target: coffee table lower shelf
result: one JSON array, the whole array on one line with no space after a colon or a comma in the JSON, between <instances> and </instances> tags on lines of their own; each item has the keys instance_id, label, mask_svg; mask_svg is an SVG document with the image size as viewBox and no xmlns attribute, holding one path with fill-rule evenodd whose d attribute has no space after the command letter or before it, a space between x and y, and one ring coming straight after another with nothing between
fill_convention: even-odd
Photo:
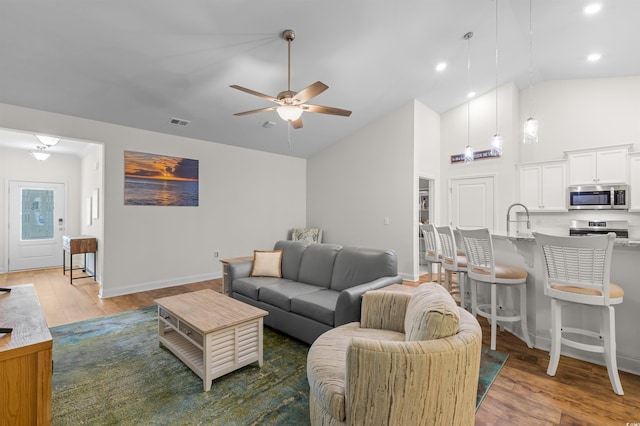
<instances>
[{"instance_id":1,"label":"coffee table lower shelf","mask_svg":"<svg viewBox=\"0 0 640 426\"><path fill-rule=\"evenodd\" d=\"M212 380L257 361L262 367L263 359L262 345L263 335L263 318L254 319L210 333L204 335L204 347L198 345L178 329L174 328L173 324L160 315L159 320L159 343L168 349L202 379L205 391L210 391Z\"/></svg>"}]
</instances>

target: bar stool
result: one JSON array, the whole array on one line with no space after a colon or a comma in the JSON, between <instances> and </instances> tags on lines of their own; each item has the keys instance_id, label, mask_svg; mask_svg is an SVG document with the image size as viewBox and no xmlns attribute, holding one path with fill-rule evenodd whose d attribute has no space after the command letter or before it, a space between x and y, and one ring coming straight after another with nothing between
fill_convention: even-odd
<instances>
[{"instance_id":1,"label":"bar stool","mask_svg":"<svg viewBox=\"0 0 640 426\"><path fill-rule=\"evenodd\" d=\"M491 236L487 228L471 230L464 230L458 229L466 248L468 277L477 284L481 283L490 284L490 303L478 305L477 300L477 289L471 283L472 305L472 313L488 319L491 325L491 349L496 350L497 322L521 322L522 332L524 340L529 348L533 347L529 337L527 322L526 280L528 275L525 269L514 266L495 263L493 244ZM515 288L519 290L520 307L518 312L505 309L502 304L498 305L498 286L504 289L509 288Z\"/></svg>"},{"instance_id":2,"label":"bar stool","mask_svg":"<svg viewBox=\"0 0 640 426\"><path fill-rule=\"evenodd\" d=\"M611 384L615 393L619 395L624 395L619 377L616 358L615 315L614 305L623 303L624 290L619 286L610 282L610 270L615 234L573 237L551 236L534 232L533 235L542 251L545 268L545 294L551 298L551 343L550 358L547 375L555 376L559 361L561 345L592 352L603 353ZM578 328L562 327L562 308L572 304L593 306L601 311L601 326L599 332ZM567 338L565 334L585 336L598 340L598 344L589 344Z\"/></svg>"},{"instance_id":3,"label":"bar stool","mask_svg":"<svg viewBox=\"0 0 640 426\"><path fill-rule=\"evenodd\" d=\"M429 281L433 281L433 264L438 264L438 269L437 281L440 285L441 277L441 268L442 256L439 249L437 232L435 226L431 224L419 225L422 234L425 247L425 260L429 267Z\"/></svg>"},{"instance_id":4,"label":"bar stool","mask_svg":"<svg viewBox=\"0 0 640 426\"><path fill-rule=\"evenodd\" d=\"M445 270L445 280L447 289L452 292L450 276L452 272L456 273L458 282L460 297L460 306L466 308L465 298L466 294L465 290L465 286L467 270L467 258L457 247L456 240L454 232L450 226L444 226L442 227L436 227L436 231L440 238L442 253L442 265Z\"/></svg>"}]
</instances>

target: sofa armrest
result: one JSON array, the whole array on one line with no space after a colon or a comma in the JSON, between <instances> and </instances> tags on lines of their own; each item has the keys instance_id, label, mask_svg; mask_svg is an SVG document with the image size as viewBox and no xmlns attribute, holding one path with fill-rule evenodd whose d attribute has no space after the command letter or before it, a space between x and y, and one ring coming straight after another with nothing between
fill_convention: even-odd
<instances>
[{"instance_id":1,"label":"sofa armrest","mask_svg":"<svg viewBox=\"0 0 640 426\"><path fill-rule=\"evenodd\" d=\"M233 280L240 278L245 278L250 276L253 264L253 261L248 261L246 262L230 263L228 266L228 279L231 286L230 293L232 292Z\"/></svg>"},{"instance_id":2,"label":"sofa armrest","mask_svg":"<svg viewBox=\"0 0 640 426\"><path fill-rule=\"evenodd\" d=\"M405 333L405 317L408 304L412 296L412 293L379 291L371 291L363 295L361 315L361 328L368 328L395 331Z\"/></svg>"},{"instance_id":3,"label":"sofa armrest","mask_svg":"<svg viewBox=\"0 0 640 426\"><path fill-rule=\"evenodd\" d=\"M362 297L367 291L379 289L394 284L402 283L402 278L398 276L390 277L391 276L382 277L370 282L342 290L339 295L336 306L334 320L334 327L348 323L360 321Z\"/></svg>"}]
</instances>

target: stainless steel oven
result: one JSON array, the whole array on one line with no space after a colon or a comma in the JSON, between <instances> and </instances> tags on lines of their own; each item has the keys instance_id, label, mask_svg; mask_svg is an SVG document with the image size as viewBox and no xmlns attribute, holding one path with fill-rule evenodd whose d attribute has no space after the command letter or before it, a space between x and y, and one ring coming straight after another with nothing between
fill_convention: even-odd
<instances>
[{"instance_id":1,"label":"stainless steel oven","mask_svg":"<svg viewBox=\"0 0 640 426\"><path fill-rule=\"evenodd\" d=\"M628 221L612 220L571 220L569 228L569 232L570 236L581 236L606 234L613 231L616 235L616 238L628 238Z\"/></svg>"},{"instance_id":2,"label":"stainless steel oven","mask_svg":"<svg viewBox=\"0 0 640 426\"><path fill-rule=\"evenodd\" d=\"M613 209L624 210L628 209L628 185L600 185L594 186L590 185L588 186L570 186L568 190L568 210L594 210Z\"/></svg>"}]
</instances>

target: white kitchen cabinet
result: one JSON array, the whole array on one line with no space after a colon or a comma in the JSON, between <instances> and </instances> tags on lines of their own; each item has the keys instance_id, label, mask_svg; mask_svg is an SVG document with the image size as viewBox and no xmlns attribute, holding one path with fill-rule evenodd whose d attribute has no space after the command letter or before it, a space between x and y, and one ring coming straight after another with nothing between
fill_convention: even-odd
<instances>
[{"instance_id":1,"label":"white kitchen cabinet","mask_svg":"<svg viewBox=\"0 0 640 426\"><path fill-rule=\"evenodd\" d=\"M629 182L629 210L637 212L640 211L640 153L635 153L629 154L629 173L630 177Z\"/></svg>"},{"instance_id":2,"label":"white kitchen cabinet","mask_svg":"<svg viewBox=\"0 0 640 426\"><path fill-rule=\"evenodd\" d=\"M623 147L612 147L608 149L586 150L567 152L569 171L569 185L591 185L614 184L627 183L627 163L628 145Z\"/></svg>"},{"instance_id":3,"label":"white kitchen cabinet","mask_svg":"<svg viewBox=\"0 0 640 426\"><path fill-rule=\"evenodd\" d=\"M566 162L562 161L526 164L518 166L520 197L520 202L526 206L531 211L560 212L567 211L566 196L567 187L566 182Z\"/></svg>"}]
</instances>

